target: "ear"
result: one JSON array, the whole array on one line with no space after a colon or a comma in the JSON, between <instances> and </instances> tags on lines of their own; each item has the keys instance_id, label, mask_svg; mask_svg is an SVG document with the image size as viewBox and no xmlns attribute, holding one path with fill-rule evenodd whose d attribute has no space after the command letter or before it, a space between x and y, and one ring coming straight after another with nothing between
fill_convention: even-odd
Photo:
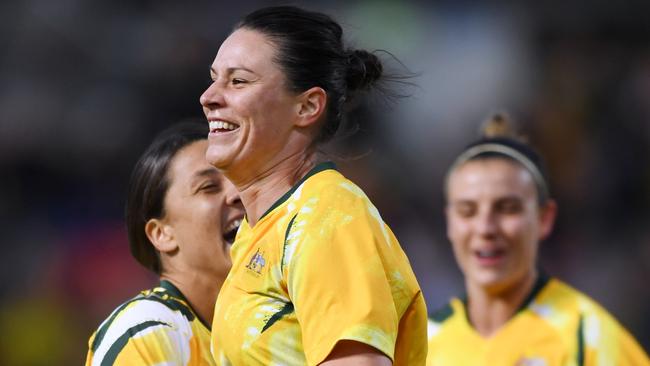
<instances>
[{"instance_id":1,"label":"ear","mask_svg":"<svg viewBox=\"0 0 650 366\"><path fill-rule=\"evenodd\" d=\"M178 246L175 239L173 227L164 223L162 220L156 219L150 219L145 225L145 233L153 245L158 251L166 253L176 250Z\"/></svg>"},{"instance_id":2,"label":"ear","mask_svg":"<svg viewBox=\"0 0 650 366\"><path fill-rule=\"evenodd\" d=\"M557 214L558 207L556 201L549 199L544 207L540 208L540 218L539 216L540 224L540 240L546 239L552 232Z\"/></svg>"},{"instance_id":3,"label":"ear","mask_svg":"<svg viewBox=\"0 0 650 366\"><path fill-rule=\"evenodd\" d=\"M319 121L321 117L325 112L327 101L327 93L321 87L313 87L299 95L299 102L297 108L297 120L295 124L300 127L307 127L314 124Z\"/></svg>"}]
</instances>

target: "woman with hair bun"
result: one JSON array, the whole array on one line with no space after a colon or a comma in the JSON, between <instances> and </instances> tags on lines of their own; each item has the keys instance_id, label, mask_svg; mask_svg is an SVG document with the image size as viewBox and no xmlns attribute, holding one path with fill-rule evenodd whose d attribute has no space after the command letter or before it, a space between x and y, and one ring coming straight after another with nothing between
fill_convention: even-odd
<instances>
[{"instance_id":1,"label":"woman with hair bun","mask_svg":"<svg viewBox=\"0 0 650 366\"><path fill-rule=\"evenodd\" d=\"M382 79L382 65L376 56L364 50L350 50L343 47L341 27L327 15L291 7L271 7L256 11L243 18L221 46L210 68L212 83L199 99L210 126L207 159L236 185L247 213L231 251L233 267L219 295L215 308L212 343L215 360L219 365L391 365L422 365L426 357L426 309L420 289L407 258L393 234L362 190L339 173L332 162L323 162L317 152L319 145L331 139L343 126L348 103Z\"/></svg>"},{"instance_id":2,"label":"woman with hair bun","mask_svg":"<svg viewBox=\"0 0 650 366\"><path fill-rule=\"evenodd\" d=\"M540 155L514 133L507 116L498 113L484 125L484 136L464 149L450 167L446 181L446 200L447 234L465 281L466 297L454 299L433 314L428 329L429 343L427 365L572 365L650 365L648 357L630 334L596 302L556 278L548 276L536 266L540 242L551 233L558 207L550 195L547 176Z\"/></svg>"}]
</instances>

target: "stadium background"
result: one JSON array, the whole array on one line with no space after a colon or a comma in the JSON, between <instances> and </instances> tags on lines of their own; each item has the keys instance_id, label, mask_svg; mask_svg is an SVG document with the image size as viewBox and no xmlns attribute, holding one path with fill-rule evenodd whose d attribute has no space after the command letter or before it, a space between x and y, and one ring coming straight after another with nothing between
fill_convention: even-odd
<instances>
[{"instance_id":1,"label":"stadium background","mask_svg":"<svg viewBox=\"0 0 650 366\"><path fill-rule=\"evenodd\" d=\"M312 1L305 5L332 14L342 23L353 46L392 51L416 76L409 97L393 104L377 99L361 106L354 115L361 121L361 133L339 144L343 157L361 156L338 165L365 189L402 243L413 264L431 311L463 288L445 235L441 183L445 170L462 146L476 137L478 122L494 109L508 108L547 158L554 192L560 203L560 217L554 234L542 247L542 266L550 273L559 276L601 302L638 338L646 350L650 348L650 120L650 5L649 1L581 1L507 2L433 1ZM128 175L138 155L158 131L178 119L202 116L198 98L208 83L208 68L220 44L235 21L246 12L274 2L254 1L193 1L26 0L0 3L0 224L2 247L0 266L0 365L70 365L83 363L88 336L112 308L156 280L129 258L122 215Z\"/></svg>"}]
</instances>

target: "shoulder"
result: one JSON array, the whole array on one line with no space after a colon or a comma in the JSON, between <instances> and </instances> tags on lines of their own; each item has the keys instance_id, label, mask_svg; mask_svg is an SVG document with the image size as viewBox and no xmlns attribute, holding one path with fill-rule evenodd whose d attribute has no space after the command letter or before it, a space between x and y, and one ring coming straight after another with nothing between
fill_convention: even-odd
<instances>
[{"instance_id":1,"label":"shoulder","mask_svg":"<svg viewBox=\"0 0 650 366\"><path fill-rule=\"evenodd\" d=\"M290 218L294 227L298 224L318 223L317 227L324 223L333 222L340 224L350 223L366 217L373 217L378 216L378 212L361 189L334 169L327 169L314 174L304 181L291 195L287 201L287 217Z\"/></svg>"},{"instance_id":2,"label":"shoulder","mask_svg":"<svg viewBox=\"0 0 650 366\"><path fill-rule=\"evenodd\" d=\"M364 192L355 184L344 176L337 170L331 168L320 171L308 177L298 188L294 193L292 198L297 199L301 198L305 199L309 199L313 197L333 197L352 198L356 197L363 198L367 198Z\"/></svg>"},{"instance_id":3,"label":"shoulder","mask_svg":"<svg viewBox=\"0 0 650 366\"><path fill-rule=\"evenodd\" d=\"M562 293L574 303L579 317L579 344L585 348L585 357L589 358L589 351L598 352L600 360L605 360L603 364L646 364L650 362L647 355L631 333L611 314L599 303L587 295L565 283L557 280L557 292Z\"/></svg>"},{"instance_id":4,"label":"shoulder","mask_svg":"<svg viewBox=\"0 0 650 366\"><path fill-rule=\"evenodd\" d=\"M589 296L566 283L557 279L551 279L547 290L541 293L530 308L539 315L550 320L554 324L561 324L569 321L576 324L587 345L596 345L606 338L614 338L626 332L617 320L601 305Z\"/></svg>"},{"instance_id":5,"label":"shoulder","mask_svg":"<svg viewBox=\"0 0 650 366\"><path fill-rule=\"evenodd\" d=\"M161 329L170 335L176 333L178 337L191 332L189 321L174 301L148 290L118 306L101 324L93 336L89 345L91 352L100 357L116 349L120 349L132 338Z\"/></svg>"},{"instance_id":6,"label":"shoulder","mask_svg":"<svg viewBox=\"0 0 650 366\"><path fill-rule=\"evenodd\" d=\"M611 318L611 315L598 303L592 298L568 284L556 278L552 278L549 282L547 289L541 293L535 301L533 305L545 305L552 306L556 311L573 312L582 316L595 316L607 318Z\"/></svg>"}]
</instances>

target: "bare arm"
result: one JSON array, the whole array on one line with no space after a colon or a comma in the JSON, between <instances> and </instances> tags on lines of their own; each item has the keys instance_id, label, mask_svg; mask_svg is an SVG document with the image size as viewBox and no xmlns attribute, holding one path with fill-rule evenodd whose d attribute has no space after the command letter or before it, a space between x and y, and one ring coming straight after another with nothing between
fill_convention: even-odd
<instances>
[{"instance_id":1,"label":"bare arm","mask_svg":"<svg viewBox=\"0 0 650 366\"><path fill-rule=\"evenodd\" d=\"M319 365L324 366L345 366L349 365L362 366L392 366L392 362L390 358L375 348L366 344L354 341L346 340L338 342L333 349L324 362Z\"/></svg>"}]
</instances>

